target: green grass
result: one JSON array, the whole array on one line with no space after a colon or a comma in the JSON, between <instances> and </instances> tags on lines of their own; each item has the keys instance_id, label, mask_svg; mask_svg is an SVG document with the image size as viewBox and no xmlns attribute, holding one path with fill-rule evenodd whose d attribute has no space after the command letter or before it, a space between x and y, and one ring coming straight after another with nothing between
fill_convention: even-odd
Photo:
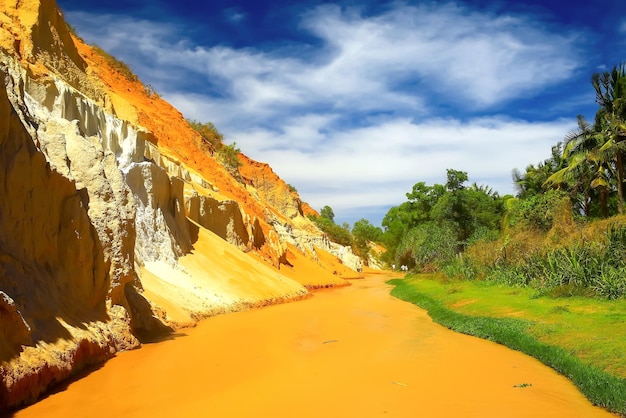
<instances>
[{"instance_id":1,"label":"green grass","mask_svg":"<svg viewBox=\"0 0 626 418\"><path fill-rule=\"evenodd\" d=\"M537 291L527 288L515 288L477 281L451 281L440 275L419 275L390 281L395 287L390 294L426 309L433 320L453 330L499 343L532 356L554 369L572 381L590 401L609 410L626 416L626 300L609 301L581 297L553 298L538 295Z\"/></svg>"}]
</instances>

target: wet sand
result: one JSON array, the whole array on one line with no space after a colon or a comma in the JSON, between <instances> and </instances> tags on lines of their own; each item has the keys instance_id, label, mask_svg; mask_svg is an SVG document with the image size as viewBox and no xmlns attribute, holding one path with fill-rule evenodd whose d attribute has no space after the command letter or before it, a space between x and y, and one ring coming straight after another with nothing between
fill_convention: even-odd
<instances>
[{"instance_id":1,"label":"wet sand","mask_svg":"<svg viewBox=\"0 0 626 418\"><path fill-rule=\"evenodd\" d=\"M353 281L352 286L321 292L306 300L211 318L171 340L145 346L139 350L122 353L94 372L32 406L17 413L16 417L209 417L574 417L613 417L605 411L592 406L569 381L534 359L496 344L452 332L432 322L423 310L389 296L390 287L384 283L390 276L386 274L368 274L366 279Z\"/></svg>"}]
</instances>

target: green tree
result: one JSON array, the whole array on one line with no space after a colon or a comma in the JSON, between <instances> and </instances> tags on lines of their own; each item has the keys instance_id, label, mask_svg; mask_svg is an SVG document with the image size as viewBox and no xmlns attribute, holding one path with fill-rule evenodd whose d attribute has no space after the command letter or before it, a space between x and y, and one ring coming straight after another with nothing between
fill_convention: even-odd
<instances>
[{"instance_id":1,"label":"green tree","mask_svg":"<svg viewBox=\"0 0 626 418\"><path fill-rule=\"evenodd\" d=\"M613 67L611 72L595 73L592 77L592 85L596 93L596 101L600 107L597 113L595 122L596 130L602 133L603 141L599 151L613 158L615 168L617 184L618 213L623 214L624 210L623 184L624 180L624 153L626 149L626 65L622 63Z\"/></svg>"},{"instance_id":2,"label":"green tree","mask_svg":"<svg viewBox=\"0 0 626 418\"><path fill-rule=\"evenodd\" d=\"M192 119L187 119L188 124L197 132L199 133L203 141L211 145L214 149L218 149L222 145L223 141L223 136L215 126L212 122L200 122L196 120Z\"/></svg>"},{"instance_id":3,"label":"green tree","mask_svg":"<svg viewBox=\"0 0 626 418\"><path fill-rule=\"evenodd\" d=\"M458 246L456 238L456 233L454 226L448 223L441 224L431 221L427 221L407 231L398 245L395 260L398 264L403 264L421 271L431 271L441 267L455 257Z\"/></svg>"},{"instance_id":4,"label":"green tree","mask_svg":"<svg viewBox=\"0 0 626 418\"><path fill-rule=\"evenodd\" d=\"M309 215L309 218L317 225L319 229L327 235L330 240L341 245L348 246L352 246L353 242L353 238L350 229L349 224L345 223L341 226L334 223L334 213L331 207L327 205L320 210L320 216Z\"/></svg>"},{"instance_id":5,"label":"green tree","mask_svg":"<svg viewBox=\"0 0 626 418\"><path fill-rule=\"evenodd\" d=\"M393 263L397 247L407 229L407 225L406 218L407 214L400 205L390 208L382 221L383 232L380 238L387 250L383 255L382 258L389 263Z\"/></svg>"},{"instance_id":6,"label":"green tree","mask_svg":"<svg viewBox=\"0 0 626 418\"><path fill-rule=\"evenodd\" d=\"M428 186L423 182L418 182L413 186L412 191L406 194L408 201L401 209L406 212L405 219L408 228L414 227L423 222L430 221L432 210L439 200L447 191L445 186L438 184L432 186Z\"/></svg>"},{"instance_id":7,"label":"green tree","mask_svg":"<svg viewBox=\"0 0 626 418\"><path fill-rule=\"evenodd\" d=\"M460 190L465 189L464 183L468 181L468 176L466 172L456 170L452 169L448 169L447 174L446 189L450 192L454 193Z\"/></svg>"},{"instance_id":8,"label":"green tree","mask_svg":"<svg viewBox=\"0 0 626 418\"><path fill-rule=\"evenodd\" d=\"M551 185L568 193L576 212L583 212L587 217L591 215L593 207L595 201L599 200L600 211L603 217L608 217L608 195L611 185L611 167L610 163L611 157L606 153L600 151L604 135L589 124L581 114L577 118L578 128L566 135L562 155L564 167L551 175L544 184Z\"/></svg>"},{"instance_id":9,"label":"green tree","mask_svg":"<svg viewBox=\"0 0 626 418\"><path fill-rule=\"evenodd\" d=\"M525 199L512 199L508 202L510 206L508 216L510 226L518 226L527 229L537 229L546 232L552 228L555 213L559 208L563 206L565 199L569 199L567 195L563 190L549 190L546 193L535 195Z\"/></svg>"},{"instance_id":10,"label":"green tree","mask_svg":"<svg viewBox=\"0 0 626 418\"><path fill-rule=\"evenodd\" d=\"M334 219L335 215L333 210L330 206L326 205L320 211L320 217L327 219L334 223Z\"/></svg>"},{"instance_id":11,"label":"green tree","mask_svg":"<svg viewBox=\"0 0 626 418\"><path fill-rule=\"evenodd\" d=\"M236 148L236 142L231 143L233 144L226 145L222 143L217 152L219 159L224 166L232 173L237 171L242 164L239 159L238 156L241 151L237 146Z\"/></svg>"},{"instance_id":12,"label":"green tree","mask_svg":"<svg viewBox=\"0 0 626 418\"><path fill-rule=\"evenodd\" d=\"M367 260L369 253L369 243L379 241L382 234L382 229L372 224L366 219L362 218L354 223L351 231L353 238L353 247L356 253L364 259Z\"/></svg>"},{"instance_id":13,"label":"green tree","mask_svg":"<svg viewBox=\"0 0 626 418\"><path fill-rule=\"evenodd\" d=\"M477 229L484 228L498 231L503 213L503 202L497 193L485 186L478 186L466 187L464 183L468 181L467 173L455 170L448 170L446 186L447 192L438 200L431 213L431 218L440 224L449 223L453 225L457 235L457 240L461 249L466 245Z\"/></svg>"},{"instance_id":14,"label":"green tree","mask_svg":"<svg viewBox=\"0 0 626 418\"><path fill-rule=\"evenodd\" d=\"M425 230L443 232L447 233L453 231L455 237L454 241L458 246L457 250L462 250L476 233L480 231L481 236L492 236L499 233L504 211L504 200L489 187L475 185L467 187L468 176L466 172L451 169L447 171L447 180L445 185L436 184L431 187L420 181L414 185L411 192L406 194L408 201L390 209L382 221L384 229L381 239L387 247L387 257L395 257L395 262L402 262L401 258L407 255L407 245L424 241L415 239L416 229L426 224L436 225L444 229L439 230L431 226L427 229L420 228L420 238ZM412 234L413 238L407 240L407 234ZM418 249L412 249L411 253L418 253ZM436 235L432 239L438 239Z\"/></svg>"},{"instance_id":15,"label":"green tree","mask_svg":"<svg viewBox=\"0 0 626 418\"><path fill-rule=\"evenodd\" d=\"M551 157L535 165L531 164L526 167L525 173L522 174L517 168L512 171L513 182L517 193L518 198L523 199L544 193L547 188L546 181L556 172L563 168L562 145L560 142L551 148Z\"/></svg>"},{"instance_id":16,"label":"green tree","mask_svg":"<svg viewBox=\"0 0 626 418\"><path fill-rule=\"evenodd\" d=\"M372 224L366 219L362 218L354 223L352 230L352 234L355 240L356 246L367 246L368 242L375 242L379 241L382 234L381 228L376 226Z\"/></svg>"}]
</instances>

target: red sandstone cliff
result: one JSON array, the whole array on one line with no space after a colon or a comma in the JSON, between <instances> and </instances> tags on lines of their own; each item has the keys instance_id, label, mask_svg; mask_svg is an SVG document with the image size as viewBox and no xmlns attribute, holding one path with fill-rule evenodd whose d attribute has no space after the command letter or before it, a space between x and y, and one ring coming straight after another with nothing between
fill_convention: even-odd
<instances>
[{"instance_id":1,"label":"red sandstone cliff","mask_svg":"<svg viewBox=\"0 0 626 418\"><path fill-rule=\"evenodd\" d=\"M48 387L89 364L106 360L118 351L138 347L141 342L210 315L306 296L308 288L341 285L344 278L357 277L361 262L349 250L331 242L304 216L313 211L266 165L240 155L242 166L237 179L199 146L202 141L177 110L136 81L130 81L89 46L71 35L54 0L5 0L0 7L0 206L0 409L35 400Z\"/></svg>"}]
</instances>

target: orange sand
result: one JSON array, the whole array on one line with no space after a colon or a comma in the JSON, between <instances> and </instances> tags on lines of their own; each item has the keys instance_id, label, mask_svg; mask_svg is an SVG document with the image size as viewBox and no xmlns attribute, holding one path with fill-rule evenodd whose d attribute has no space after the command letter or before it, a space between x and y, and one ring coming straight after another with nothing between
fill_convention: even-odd
<instances>
[{"instance_id":1,"label":"orange sand","mask_svg":"<svg viewBox=\"0 0 626 418\"><path fill-rule=\"evenodd\" d=\"M211 318L171 340L145 346L139 350L122 353L86 377L71 384L67 388L18 413L15 417L109 417L113 416L152 417L379 417L608 417L613 415L591 405L568 380L531 358L493 343L455 333L433 323L423 310L389 296L389 287L383 282L390 277L385 274L367 274L366 279L352 282L352 286L316 293L313 297L302 301ZM526 383L533 386L514 387Z\"/></svg>"}]
</instances>

